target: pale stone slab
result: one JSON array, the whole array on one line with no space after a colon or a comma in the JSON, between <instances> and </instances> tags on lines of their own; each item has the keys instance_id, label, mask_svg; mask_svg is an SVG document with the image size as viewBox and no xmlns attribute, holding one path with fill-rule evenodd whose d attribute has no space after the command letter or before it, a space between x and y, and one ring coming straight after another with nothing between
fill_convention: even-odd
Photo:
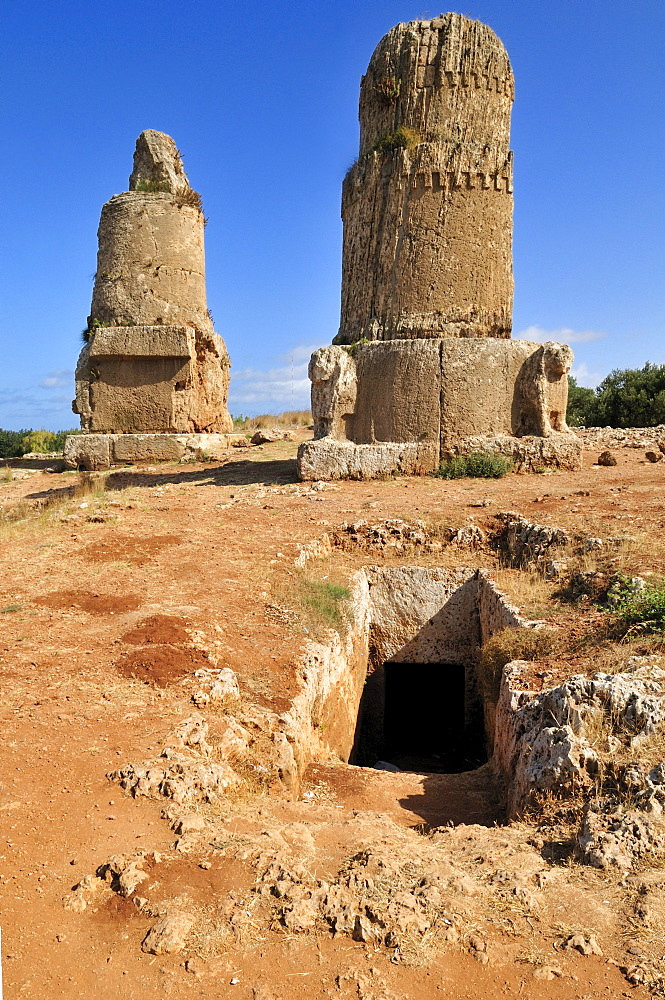
<instances>
[{"instance_id":1,"label":"pale stone slab","mask_svg":"<svg viewBox=\"0 0 665 1000\"><path fill-rule=\"evenodd\" d=\"M222 460L228 457L229 451L239 441L245 442L245 434L193 434L189 435L167 434L82 434L67 437L64 449L64 460L67 467L91 470L108 468L114 465L199 460Z\"/></svg>"},{"instance_id":2,"label":"pale stone slab","mask_svg":"<svg viewBox=\"0 0 665 1000\"><path fill-rule=\"evenodd\" d=\"M423 474L433 471L438 465L438 442L382 443L357 445L352 442L335 440L327 438L303 442L298 451L298 475L302 480L365 479L377 478L394 474Z\"/></svg>"},{"instance_id":3,"label":"pale stone slab","mask_svg":"<svg viewBox=\"0 0 665 1000\"><path fill-rule=\"evenodd\" d=\"M356 443L436 441L439 435L440 423L441 366L439 340L410 340L368 344L357 347L355 351L357 385L352 437Z\"/></svg>"}]
</instances>

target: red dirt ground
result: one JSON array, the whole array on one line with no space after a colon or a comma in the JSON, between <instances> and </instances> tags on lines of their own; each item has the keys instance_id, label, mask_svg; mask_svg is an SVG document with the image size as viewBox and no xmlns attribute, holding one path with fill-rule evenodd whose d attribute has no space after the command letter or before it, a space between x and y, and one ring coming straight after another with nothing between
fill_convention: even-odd
<instances>
[{"instance_id":1,"label":"red dirt ground","mask_svg":"<svg viewBox=\"0 0 665 1000\"><path fill-rule=\"evenodd\" d=\"M68 889L112 854L143 844L166 852L174 840L157 802L127 798L104 774L123 763L152 756L166 734L193 709L178 678L206 659L202 647L237 673L244 698L283 711L296 688L295 666L304 633L276 620L268 605L289 586L298 547L344 519L422 518L454 526L471 521L489 528L494 513L513 509L533 520L579 528L592 535L629 533L643 540L663 536L665 464L649 465L638 450L621 450L616 468L594 468L588 455L582 472L508 476L505 480L448 482L431 478L339 483L316 494L296 484L292 445L274 445L223 465L169 466L112 472L104 494L63 495L64 486L77 484L77 475L39 472L0 485L3 516L24 516L3 528L0 568L0 715L3 736L0 761L0 896L6 1000L64 997L157 1000L180 997L303 1000L359 997L365 1000L500 997L554 1000L647 995L645 989L629 987L613 962L622 960L618 941L607 945L604 958L556 958L575 979L535 980L526 965L483 966L464 953L446 952L424 969L389 964L387 957L347 938L274 936L246 947L241 942L200 976L186 971L179 956L145 956L138 947L150 921L122 899L92 915L65 912L60 901ZM245 888L247 873L238 866L199 872L196 890L212 899ZM395 802L365 799L361 779L338 791L349 808L400 811ZM642 542L634 569L665 571L662 547ZM138 665L147 646L158 648L164 667L141 675ZM193 874L185 867L170 874L186 886Z\"/></svg>"}]
</instances>

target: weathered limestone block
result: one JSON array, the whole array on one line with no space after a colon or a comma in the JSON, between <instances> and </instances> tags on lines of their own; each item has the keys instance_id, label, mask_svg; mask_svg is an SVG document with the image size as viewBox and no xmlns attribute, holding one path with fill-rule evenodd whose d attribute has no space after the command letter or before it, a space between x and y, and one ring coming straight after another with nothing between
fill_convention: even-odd
<instances>
[{"instance_id":1,"label":"weathered limestone block","mask_svg":"<svg viewBox=\"0 0 665 1000\"><path fill-rule=\"evenodd\" d=\"M227 406L230 361L223 341L214 331L206 303L203 218L200 196L190 188L176 145L170 137L149 129L138 137L129 192L114 196L101 210L97 269L86 338L77 366L74 411L80 415L83 430L113 433L165 432L170 433L224 433L233 430Z\"/></svg>"},{"instance_id":2,"label":"weathered limestone block","mask_svg":"<svg viewBox=\"0 0 665 1000\"><path fill-rule=\"evenodd\" d=\"M97 328L81 353L76 372L76 394L75 409L85 430L119 433L157 432L178 433L230 432L233 424L226 409L228 390L228 356L222 339L212 331L200 331L191 327L149 326Z\"/></svg>"},{"instance_id":3,"label":"weathered limestone block","mask_svg":"<svg viewBox=\"0 0 665 1000\"><path fill-rule=\"evenodd\" d=\"M385 477L396 473L408 475L421 475L435 470L438 465L438 442L357 444L325 437L302 443L298 452L298 474L300 479L310 481L344 479L369 479Z\"/></svg>"},{"instance_id":4,"label":"weathered limestone block","mask_svg":"<svg viewBox=\"0 0 665 1000\"><path fill-rule=\"evenodd\" d=\"M511 67L504 46L488 26L451 12L436 19L397 24L379 43L360 86L360 157L345 179L342 204L344 227L342 311L337 344L363 339L380 340L432 337L510 337L512 305L512 153L509 148L511 110L514 87Z\"/></svg>"},{"instance_id":5,"label":"weathered limestone block","mask_svg":"<svg viewBox=\"0 0 665 1000\"><path fill-rule=\"evenodd\" d=\"M64 460L67 467L88 470L98 470L121 464L150 463L166 461L192 461L221 460L228 457L229 451L238 441L244 440L244 434L170 434L166 433L128 434L90 433L67 437L64 450Z\"/></svg>"},{"instance_id":6,"label":"weathered limestone block","mask_svg":"<svg viewBox=\"0 0 665 1000\"><path fill-rule=\"evenodd\" d=\"M582 450L579 440L573 433L560 433L556 432L547 437L527 436L519 438L509 435L479 435L460 440L458 444L441 451L441 460L457 455L466 455L476 452L502 455L511 460L517 471L531 472L550 467L571 470L580 470Z\"/></svg>"},{"instance_id":7,"label":"weathered limestone block","mask_svg":"<svg viewBox=\"0 0 665 1000\"><path fill-rule=\"evenodd\" d=\"M531 342L488 339L471 341L441 341L441 446L444 453L462 440L479 435L538 435L546 437L555 432L568 432L565 417L567 402L567 376L573 357L569 346L550 343L541 345Z\"/></svg>"},{"instance_id":8,"label":"weathered limestone block","mask_svg":"<svg viewBox=\"0 0 665 1000\"><path fill-rule=\"evenodd\" d=\"M425 441L435 442L439 436L440 418L441 368L439 342L419 340L361 345L355 349L357 376L357 402L353 420L353 440L358 443Z\"/></svg>"}]
</instances>

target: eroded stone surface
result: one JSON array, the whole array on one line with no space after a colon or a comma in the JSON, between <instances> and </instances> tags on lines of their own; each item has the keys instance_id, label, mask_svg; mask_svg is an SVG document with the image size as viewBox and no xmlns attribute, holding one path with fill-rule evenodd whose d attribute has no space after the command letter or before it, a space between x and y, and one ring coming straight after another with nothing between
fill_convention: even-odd
<instances>
[{"instance_id":1,"label":"eroded stone surface","mask_svg":"<svg viewBox=\"0 0 665 1000\"><path fill-rule=\"evenodd\" d=\"M98 235L99 245L96 276L85 344L77 365L75 411L80 415L83 430L119 433L156 432L231 432L232 423L226 408L230 361L223 341L214 331L205 297L204 220L199 197L190 187L174 142L169 136L149 130L138 138L129 191L115 196L103 206Z\"/></svg>"},{"instance_id":2,"label":"eroded stone surface","mask_svg":"<svg viewBox=\"0 0 665 1000\"><path fill-rule=\"evenodd\" d=\"M599 772L599 751L586 740L587 727L606 719L608 734L614 728L629 734L633 744L637 745L661 726L665 717L665 671L660 657L630 657L621 673L614 674L576 675L556 687L537 694L520 688L520 677L529 665L518 660L505 666L496 716L495 761L509 781L508 815L517 815L534 800L536 793L550 792L560 797L591 789ZM665 788L661 788L661 771L655 768L649 776L638 775L632 796L642 809L660 814L665 797ZM593 858L594 844L604 823L606 829L614 820L611 803L605 810L611 815L607 821L592 817L588 819L584 851Z\"/></svg>"},{"instance_id":3,"label":"eroded stone surface","mask_svg":"<svg viewBox=\"0 0 665 1000\"><path fill-rule=\"evenodd\" d=\"M452 12L439 18L398 24L378 43L360 87L360 156L344 181L342 211L344 226L342 313L338 343L350 343L365 338L373 340L510 335L512 304L512 153L509 149L513 75L505 48L489 27ZM401 128L410 130L401 140L395 131Z\"/></svg>"},{"instance_id":4,"label":"eroded stone surface","mask_svg":"<svg viewBox=\"0 0 665 1000\"><path fill-rule=\"evenodd\" d=\"M65 439L64 460L67 468L81 468L87 470L100 470L119 464L150 463L165 461L176 462L222 460L227 459L234 449L245 440L243 434L180 434L160 433L132 434L89 433L72 435Z\"/></svg>"},{"instance_id":5,"label":"eroded stone surface","mask_svg":"<svg viewBox=\"0 0 665 1000\"><path fill-rule=\"evenodd\" d=\"M346 348L330 346L314 353L309 366L315 439L302 445L298 452L299 474L303 479L370 478L395 472L419 473L436 470L441 459L478 451L506 455L521 471L550 466L577 469L581 464L582 441L566 427L567 377L573 354L565 345L491 339L456 340L404 340L356 345L350 354Z\"/></svg>"},{"instance_id":6,"label":"eroded stone surface","mask_svg":"<svg viewBox=\"0 0 665 1000\"><path fill-rule=\"evenodd\" d=\"M164 191L174 194L191 189L184 169L181 156L172 137L151 129L143 131L137 139L132 172L129 179L129 191L136 191Z\"/></svg>"}]
</instances>

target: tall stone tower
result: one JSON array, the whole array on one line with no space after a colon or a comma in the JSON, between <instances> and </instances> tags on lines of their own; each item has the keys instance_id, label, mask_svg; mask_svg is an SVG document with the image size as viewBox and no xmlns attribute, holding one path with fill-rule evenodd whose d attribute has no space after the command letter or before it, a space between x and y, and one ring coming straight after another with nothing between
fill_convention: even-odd
<instances>
[{"instance_id":1,"label":"tall stone tower","mask_svg":"<svg viewBox=\"0 0 665 1000\"><path fill-rule=\"evenodd\" d=\"M360 339L381 340L439 337L510 337L512 308L512 154L509 148L514 82L508 55L493 30L481 23L451 12L433 20L398 24L379 42L360 85L360 156L344 181L342 207L344 230L341 325L335 343L347 344Z\"/></svg>"},{"instance_id":2,"label":"tall stone tower","mask_svg":"<svg viewBox=\"0 0 665 1000\"><path fill-rule=\"evenodd\" d=\"M204 220L200 196L191 188L178 150L171 136L148 129L138 137L128 191L114 196L103 206L98 233L99 248L90 316L76 373L76 398L72 406L88 434L68 439L72 462L89 468L112 464L113 454L127 461L141 458L178 457L184 449L166 435L218 435L233 431L227 408L230 362L223 340L215 333L206 300L204 249Z\"/></svg>"},{"instance_id":3,"label":"tall stone tower","mask_svg":"<svg viewBox=\"0 0 665 1000\"><path fill-rule=\"evenodd\" d=\"M442 458L482 449L510 456L522 469L550 465L578 468L581 444L566 426L567 378L573 355L566 345L512 341L512 154L509 148L514 81L505 47L488 26L451 12L437 18L396 25L378 44L360 87L360 155L344 181L342 203L344 227L340 329L331 346L316 351L310 363L314 440L301 445L298 462L300 478L369 478L396 472L428 472L437 468Z\"/></svg>"}]
</instances>

